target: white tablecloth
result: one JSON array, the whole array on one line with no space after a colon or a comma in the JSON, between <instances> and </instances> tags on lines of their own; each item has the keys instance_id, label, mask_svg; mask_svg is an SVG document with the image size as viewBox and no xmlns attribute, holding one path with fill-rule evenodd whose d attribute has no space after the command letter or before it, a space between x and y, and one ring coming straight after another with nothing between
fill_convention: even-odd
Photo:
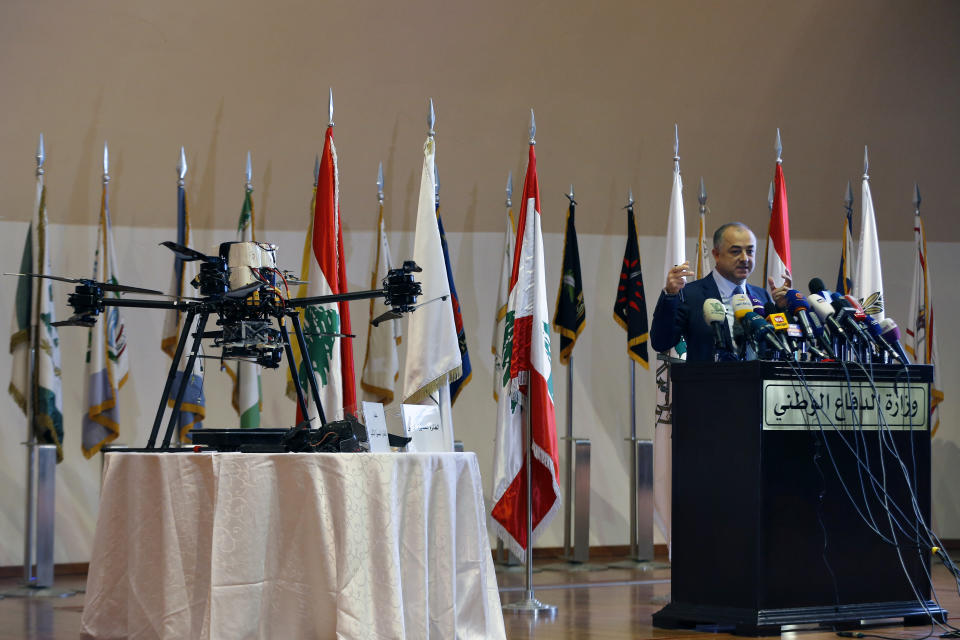
<instances>
[{"instance_id":1,"label":"white tablecloth","mask_svg":"<svg viewBox=\"0 0 960 640\"><path fill-rule=\"evenodd\" d=\"M480 476L475 454L183 454L121 453L107 453L103 487L82 619L82 632L96 638L260 638L283 639L332 638L504 638L505 632L486 528Z\"/></svg>"}]
</instances>

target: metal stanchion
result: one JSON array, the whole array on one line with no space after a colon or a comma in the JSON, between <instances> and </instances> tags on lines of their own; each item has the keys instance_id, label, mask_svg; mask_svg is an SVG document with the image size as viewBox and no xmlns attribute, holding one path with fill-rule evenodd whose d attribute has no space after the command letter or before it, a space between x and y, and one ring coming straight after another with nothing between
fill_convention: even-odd
<instances>
[{"instance_id":1,"label":"metal stanchion","mask_svg":"<svg viewBox=\"0 0 960 640\"><path fill-rule=\"evenodd\" d=\"M533 462L532 449L532 426L530 412L530 398L518 394L518 398L522 398L525 428L524 433L526 476L526 506L527 536L525 594L525 598L518 602L503 605L504 612L528 615L532 617L554 617L558 607L540 602L535 596L533 586L533 551L532 536L533 532L532 515L532 466ZM525 373L529 376L529 372L521 372L521 376ZM529 390L529 379L526 383Z\"/></svg>"},{"instance_id":2,"label":"metal stanchion","mask_svg":"<svg viewBox=\"0 0 960 640\"><path fill-rule=\"evenodd\" d=\"M568 464L568 474L573 475L573 491L568 491L567 505L573 502L572 532L573 544L562 557L564 562L543 566L543 570L566 571L574 572L604 570L608 566L589 563L590 486L590 462L591 444L589 439L571 438L574 451L573 455L574 461L572 467ZM567 523L568 529L565 533L565 540L571 536L570 525Z\"/></svg>"}]
</instances>

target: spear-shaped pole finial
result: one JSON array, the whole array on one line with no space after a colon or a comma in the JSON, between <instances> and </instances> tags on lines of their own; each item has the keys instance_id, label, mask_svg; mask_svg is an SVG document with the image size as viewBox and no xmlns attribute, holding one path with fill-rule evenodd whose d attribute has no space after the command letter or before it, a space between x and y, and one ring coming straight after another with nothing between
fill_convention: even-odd
<instances>
[{"instance_id":1,"label":"spear-shaped pole finial","mask_svg":"<svg viewBox=\"0 0 960 640\"><path fill-rule=\"evenodd\" d=\"M868 148L866 144L864 147L864 167L863 180L869 180L869 165Z\"/></svg>"},{"instance_id":2,"label":"spear-shaped pole finial","mask_svg":"<svg viewBox=\"0 0 960 640\"><path fill-rule=\"evenodd\" d=\"M109 168L109 156L108 145L106 141L104 142L103 161L103 183L106 184L110 181Z\"/></svg>"},{"instance_id":3,"label":"spear-shaped pole finial","mask_svg":"<svg viewBox=\"0 0 960 640\"><path fill-rule=\"evenodd\" d=\"M185 151L183 146L181 146L179 159L177 167L178 177L178 185L182 187L184 184L185 176L187 172L188 168L187 162L185 156Z\"/></svg>"},{"instance_id":4,"label":"spear-shaped pole finial","mask_svg":"<svg viewBox=\"0 0 960 640\"><path fill-rule=\"evenodd\" d=\"M673 145L674 153L673 159L676 165L679 161L679 144L678 125L679 124L675 123L675 128L674 147Z\"/></svg>"},{"instance_id":5,"label":"spear-shaped pole finial","mask_svg":"<svg viewBox=\"0 0 960 640\"><path fill-rule=\"evenodd\" d=\"M39 176L44 174L45 155L44 138L43 134L40 133L38 145L36 153L36 175Z\"/></svg>"},{"instance_id":6,"label":"spear-shaped pole finial","mask_svg":"<svg viewBox=\"0 0 960 640\"><path fill-rule=\"evenodd\" d=\"M318 186L318 183L320 167L319 155L315 153L315 162L313 172L313 177L314 181L313 186L316 187Z\"/></svg>"},{"instance_id":7,"label":"spear-shaped pole finial","mask_svg":"<svg viewBox=\"0 0 960 640\"><path fill-rule=\"evenodd\" d=\"M439 205L439 198L440 186L438 172L438 166L436 162L434 165L434 175L435 207Z\"/></svg>"},{"instance_id":8,"label":"spear-shaped pole finial","mask_svg":"<svg viewBox=\"0 0 960 640\"><path fill-rule=\"evenodd\" d=\"M775 182L771 181L769 186L768 195L768 210L772 212L773 207L774 195L774 183Z\"/></svg>"},{"instance_id":9,"label":"spear-shaped pole finial","mask_svg":"<svg viewBox=\"0 0 960 640\"><path fill-rule=\"evenodd\" d=\"M383 168L382 161L379 163L377 180L376 184L377 188L377 197L378 203L382 206L384 199L384 187Z\"/></svg>"},{"instance_id":10,"label":"spear-shaped pole finial","mask_svg":"<svg viewBox=\"0 0 960 640\"><path fill-rule=\"evenodd\" d=\"M435 136L435 127L436 117L433 99L429 97L428 114L427 118L428 130L428 136L432 138Z\"/></svg>"},{"instance_id":11,"label":"spear-shaped pole finial","mask_svg":"<svg viewBox=\"0 0 960 640\"><path fill-rule=\"evenodd\" d=\"M701 176L699 185L698 196L698 201L701 213L704 213L707 200L707 194L703 177Z\"/></svg>"},{"instance_id":12,"label":"spear-shaped pole finial","mask_svg":"<svg viewBox=\"0 0 960 640\"><path fill-rule=\"evenodd\" d=\"M632 191L632 186L628 190L628 200L627 204L622 208L632 210L633 206L635 202L634 197Z\"/></svg>"},{"instance_id":13,"label":"spear-shaped pole finial","mask_svg":"<svg viewBox=\"0 0 960 640\"><path fill-rule=\"evenodd\" d=\"M248 192L253 192L252 181L252 164L251 153L252 152L248 151L246 156L245 179L245 187Z\"/></svg>"},{"instance_id":14,"label":"spear-shaped pole finial","mask_svg":"<svg viewBox=\"0 0 960 640\"><path fill-rule=\"evenodd\" d=\"M915 181L914 186L914 191L913 202L915 209L915 215L919 215L919 211L922 200L919 189L918 185Z\"/></svg>"},{"instance_id":15,"label":"spear-shaped pole finial","mask_svg":"<svg viewBox=\"0 0 960 640\"><path fill-rule=\"evenodd\" d=\"M850 181L848 180L844 197L844 206L848 213L852 213L853 207L854 198L852 190Z\"/></svg>"},{"instance_id":16,"label":"spear-shaped pole finial","mask_svg":"<svg viewBox=\"0 0 960 640\"><path fill-rule=\"evenodd\" d=\"M536 144L536 127L535 116L533 108L531 108L530 111L529 139L529 144L534 145Z\"/></svg>"},{"instance_id":17,"label":"spear-shaped pole finial","mask_svg":"<svg viewBox=\"0 0 960 640\"><path fill-rule=\"evenodd\" d=\"M775 147L776 155L776 164L782 164L782 146L780 130L781 129L777 128L776 133Z\"/></svg>"},{"instance_id":18,"label":"spear-shaped pole finial","mask_svg":"<svg viewBox=\"0 0 960 640\"><path fill-rule=\"evenodd\" d=\"M508 208L512 207L513 180L512 175L512 170L508 174L508 180L506 186L506 200L505 204Z\"/></svg>"},{"instance_id":19,"label":"spear-shaped pole finial","mask_svg":"<svg viewBox=\"0 0 960 640\"><path fill-rule=\"evenodd\" d=\"M576 205L574 187L573 183L570 184L570 189L568 194L565 194L571 204Z\"/></svg>"},{"instance_id":20,"label":"spear-shaped pole finial","mask_svg":"<svg viewBox=\"0 0 960 640\"><path fill-rule=\"evenodd\" d=\"M332 87L329 88L328 109L328 126L333 128L334 124L334 120L333 116L334 112L334 103L332 91Z\"/></svg>"}]
</instances>

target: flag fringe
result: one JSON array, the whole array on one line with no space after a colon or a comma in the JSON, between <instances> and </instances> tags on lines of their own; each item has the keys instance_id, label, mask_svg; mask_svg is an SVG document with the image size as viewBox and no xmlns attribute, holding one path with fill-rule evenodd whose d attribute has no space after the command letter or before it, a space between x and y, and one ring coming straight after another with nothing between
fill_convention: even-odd
<instances>
[{"instance_id":1,"label":"flag fringe","mask_svg":"<svg viewBox=\"0 0 960 640\"><path fill-rule=\"evenodd\" d=\"M361 379L361 386L362 390L375 396L377 396L382 405L387 405L393 402L394 398L394 392L393 390L380 387L368 383Z\"/></svg>"},{"instance_id":2,"label":"flag fringe","mask_svg":"<svg viewBox=\"0 0 960 640\"><path fill-rule=\"evenodd\" d=\"M8 392L20 409L26 414L27 411L26 396L21 390L17 388L14 382L10 382L8 388Z\"/></svg>"},{"instance_id":3,"label":"flag fringe","mask_svg":"<svg viewBox=\"0 0 960 640\"><path fill-rule=\"evenodd\" d=\"M446 378L448 384L457 380L462 376L462 365L439 376L421 387L403 401L406 404L418 404L434 393L444 381Z\"/></svg>"}]
</instances>

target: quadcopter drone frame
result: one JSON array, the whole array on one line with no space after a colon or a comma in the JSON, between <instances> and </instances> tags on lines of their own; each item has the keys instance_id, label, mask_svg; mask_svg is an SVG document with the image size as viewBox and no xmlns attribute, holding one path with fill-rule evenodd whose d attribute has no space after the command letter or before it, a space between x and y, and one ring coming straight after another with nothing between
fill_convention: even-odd
<instances>
[{"instance_id":1,"label":"quadcopter drone frame","mask_svg":"<svg viewBox=\"0 0 960 640\"><path fill-rule=\"evenodd\" d=\"M312 400L316 406L321 427L327 424L321 401L319 387L298 311L309 306L383 297L391 309L372 323L413 311L421 288L411 274L422 270L412 261L406 261L401 268L390 270L379 289L300 298L283 298L270 282L259 282L234 290L229 290L229 269L223 257L208 256L174 243L164 243L182 260L202 260L200 273L193 284L206 297L199 299L152 300L105 297L104 291L125 291L164 295L160 292L86 280L74 280L52 276L40 276L78 283L74 292L68 295L68 304L75 310L72 319L56 324L93 326L99 314L107 307L120 307L185 311L184 322L168 373L145 450L155 450L165 411L171 397L188 338L194 337L184 371L193 371L204 338L223 339L227 326L239 326L243 334L244 323L255 322L261 327L272 319L276 319L280 341L286 356L299 408L305 420L309 420L308 406L300 380L285 319L291 318ZM168 451L179 421L189 377L184 375L176 389L172 411L159 449ZM279 345L251 346L258 363L270 368L279 367ZM223 330L209 332L205 331L210 315L216 315ZM291 433L301 430L306 422L291 428ZM222 355L221 359L238 359Z\"/></svg>"}]
</instances>

